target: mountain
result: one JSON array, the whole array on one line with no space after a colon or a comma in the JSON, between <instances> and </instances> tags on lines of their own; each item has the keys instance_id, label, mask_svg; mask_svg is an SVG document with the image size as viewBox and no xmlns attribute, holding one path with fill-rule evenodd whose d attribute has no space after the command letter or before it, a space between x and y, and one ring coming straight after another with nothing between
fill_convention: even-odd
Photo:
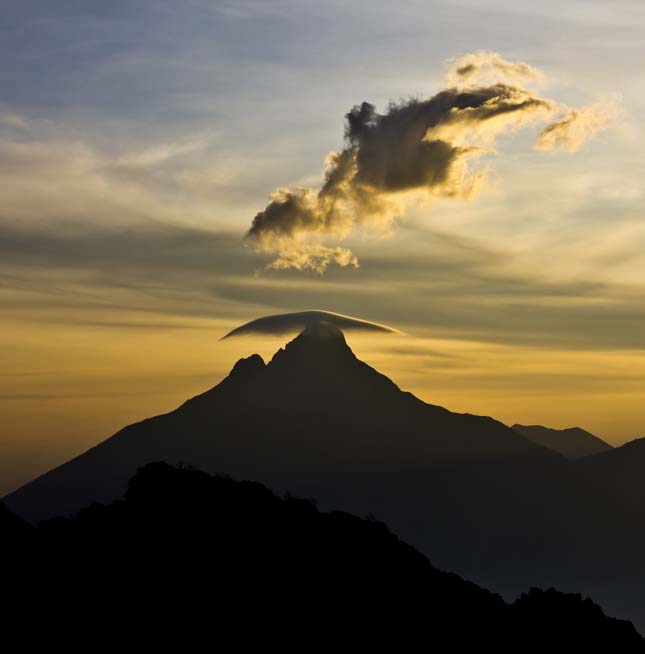
<instances>
[{"instance_id":1,"label":"mountain","mask_svg":"<svg viewBox=\"0 0 645 654\"><path fill-rule=\"evenodd\" d=\"M236 639L261 638L263 648L276 637L283 646L289 634L346 642L348 637L359 637L363 645L382 645L385 638L416 643L423 642L440 649L493 647L497 651L604 647L623 652L642 652L645 642L629 622L608 618L595 603L578 595L532 589L510 605L499 596L434 567L424 555L395 536L384 523L338 511L320 512L314 502L288 495L281 499L261 484L205 474L199 470L156 462L141 468L129 482L125 498L106 505L92 504L73 518L47 521L24 537L24 526L14 519L2 535L14 543L13 530L20 535L21 547L12 552L13 565L3 579L3 595L14 598L4 616L8 625L25 618L22 596L26 589L30 597L28 621L40 624L68 624L71 616L95 637L108 615L119 615L109 628L113 635L163 637L179 631L185 639L201 626L219 638L241 618L244 628L236 633ZM56 604L41 601L56 588Z\"/></svg>"},{"instance_id":2,"label":"mountain","mask_svg":"<svg viewBox=\"0 0 645 654\"><path fill-rule=\"evenodd\" d=\"M470 462L540 462L558 464L561 458L491 418L452 413L444 408L427 404L408 393L402 392L393 382L356 358L338 329L325 323L309 327L277 353L267 366L258 354L238 361L227 378L210 390L194 398L172 412L131 425L85 453L10 494L5 500L10 508L31 522L74 512L92 501L108 501L123 494L128 479L141 465L154 460L194 462L208 471L223 471L239 477L258 477L274 486L296 488L333 470L334 474L384 472L431 463Z\"/></svg>"},{"instance_id":3,"label":"mountain","mask_svg":"<svg viewBox=\"0 0 645 654\"><path fill-rule=\"evenodd\" d=\"M123 495L136 469L152 461L193 463L206 471L259 481L278 493L289 490L302 497L317 497L322 509L338 509L358 515L372 514L387 522L400 537L431 556L439 567L453 571L510 598L532 586L582 592L596 598L610 615L632 619L639 629L644 629L645 583L645 562L637 550L645 541L641 494L630 501L618 489L644 486L637 465L621 472L621 465L608 465L606 478L592 472L618 449L575 462L534 442L492 418L452 412L424 402L398 388L392 381L355 357L340 330L322 323L309 326L266 364L257 354L239 361L221 383L169 413L128 426L104 442L5 497L8 508L32 522L74 512L94 501L109 502ZM618 474L629 474L631 479L615 480Z\"/></svg>"},{"instance_id":4,"label":"mountain","mask_svg":"<svg viewBox=\"0 0 645 654\"><path fill-rule=\"evenodd\" d=\"M570 459L575 459L611 450L612 446L596 436L578 427L559 430L536 425L527 426L514 423L511 428L524 436L531 441L555 451Z\"/></svg>"}]
</instances>

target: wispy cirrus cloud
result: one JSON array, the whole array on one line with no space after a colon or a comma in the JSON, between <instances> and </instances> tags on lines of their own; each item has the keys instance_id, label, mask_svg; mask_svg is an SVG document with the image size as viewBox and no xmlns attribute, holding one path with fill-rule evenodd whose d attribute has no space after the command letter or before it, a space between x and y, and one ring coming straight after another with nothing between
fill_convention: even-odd
<instances>
[{"instance_id":1,"label":"wispy cirrus cloud","mask_svg":"<svg viewBox=\"0 0 645 654\"><path fill-rule=\"evenodd\" d=\"M28 129L29 125L27 119L23 116L17 113L13 112L6 112L0 111L0 125L11 127L11 128Z\"/></svg>"},{"instance_id":2,"label":"wispy cirrus cloud","mask_svg":"<svg viewBox=\"0 0 645 654\"><path fill-rule=\"evenodd\" d=\"M596 134L609 126L611 120L619 116L622 111L619 105L620 96L614 96L604 101L595 103L578 109L573 109L564 113L559 119L550 124L542 130L536 143L535 148L543 150L554 150L558 149L575 152Z\"/></svg>"},{"instance_id":3,"label":"wispy cirrus cloud","mask_svg":"<svg viewBox=\"0 0 645 654\"><path fill-rule=\"evenodd\" d=\"M529 80L538 81L544 80L544 74L538 69L525 62L504 60L498 53L489 51L463 54L451 60L448 66L448 73L446 77L446 84L458 86L470 81L485 82L491 83L495 81L520 82Z\"/></svg>"}]
</instances>

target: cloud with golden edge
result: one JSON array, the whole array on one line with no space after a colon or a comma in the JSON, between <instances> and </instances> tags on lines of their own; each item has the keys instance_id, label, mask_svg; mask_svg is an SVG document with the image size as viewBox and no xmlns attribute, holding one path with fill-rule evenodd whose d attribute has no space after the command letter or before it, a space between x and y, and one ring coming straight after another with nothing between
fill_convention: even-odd
<instances>
[{"instance_id":1,"label":"cloud with golden edge","mask_svg":"<svg viewBox=\"0 0 645 654\"><path fill-rule=\"evenodd\" d=\"M382 234L390 234L412 204L438 197L466 199L474 196L486 183L485 170L472 170L472 163L480 156L493 152L496 138L504 132L517 130L536 120L549 120L562 109L559 105L517 85L521 81L540 80L543 73L523 62L506 61L496 52L465 54L452 61L447 79L451 85L425 100L415 99L390 104L384 114L378 114L374 105L367 102L354 106L345 116L345 148L340 152L332 152L325 159L323 184L319 190L308 188L279 188L270 194L268 205L254 217L246 238L256 251L274 257L268 268L310 270L322 273L333 263L342 267L358 267L359 260L349 249L327 242L345 240L356 228L367 228ZM605 125L609 117L607 111L596 105L572 112L543 130L537 145L540 150L561 147L573 151Z\"/></svg>"},{"instance_id":2,"label":"cloud with golden edge","mask_svg":"<svg viewBox=\"0 0 645 654\"><path fill-rule=\"evenodd\" d=\"M544 81L544 75L540 70L524 62L510 61L503 59L498 53L490 51L462 54L448 62L448 72L446 79L446 86L459 86L476 80L478 83L500 81L514 82L521 81Z\"/></svg>"},{"instance_id":3,"label":"cloud with golden edge","mask_svg":"<svg viewBox=\"0 0 645 654\"><path fill-rule=\"evenodd\" d=\"M558 120L550 124L541 132L535 145L536 149L545 150L562 150L574 152L599 132L607 128L612 120L623 112L618 104L621 98L615 96L606 101L595 103L579 109L574 109L567 112Z\"/></svg>"}]
</instances>

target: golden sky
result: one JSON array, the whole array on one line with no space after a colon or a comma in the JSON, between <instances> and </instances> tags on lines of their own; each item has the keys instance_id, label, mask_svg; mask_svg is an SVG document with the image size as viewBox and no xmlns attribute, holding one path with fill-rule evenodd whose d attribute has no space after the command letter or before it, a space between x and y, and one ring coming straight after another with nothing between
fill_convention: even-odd
<instances>
[{"instance_id":1,"label":"golden sky","mask_svg":"<svg viewBox=\"0 0 645 654\"><path fill-rule=\"evenodd\" d=\"M163 3L54 5L42 2L38 12L15 3L0 48L4 95L0 108L0 495L98 442L129 422L167 411L218 382L239 357L258 352L267 359L286 340L270 336L218 342L234 326L266 314L319 308L392 325L407 336L347 335L355 354L425 400L454 410L491 415L507 423L581 426L615 444L643 435L645 416L645 256L643 116L645 96L640 83L645 9L640 3L508 3L504 1L404 3L394 11L388 3L374 3L369 13L334 3L195 2L185 9ZM450 160L448 182L437 184L415 174L426 154L393 149L390 132L371 133L369 166L343 140L344 114L367 100L379 116L388 115L388 102L423 103L449 87L472 84L474 63L480 87L506 84L504 100L528 107L482 122L482 114L452 114L430 129L426 138L476 150ZM311 189L298 197L297 231L291 214L260 223L255 239L243 239L255 216L269 207L277 189ZM322 167L338 172L333 196L345 209L332 215L317 193L325 184ZM464 52L479 53L475 59L453 60Z\"/></svg>"}]
</instances>

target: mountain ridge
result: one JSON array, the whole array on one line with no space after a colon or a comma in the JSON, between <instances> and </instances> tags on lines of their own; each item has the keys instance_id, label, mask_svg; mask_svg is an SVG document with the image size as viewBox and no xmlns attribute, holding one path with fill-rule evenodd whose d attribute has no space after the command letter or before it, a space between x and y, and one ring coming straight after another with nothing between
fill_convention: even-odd
<instances>
[{"instance_id":1,"label":"mountain ridge","mask_svg":"<svg viewBox=\"0 0 645 654\"><path fill-rule=\"evenodd\" d=\"M14 564L5 576L3 590L13 599L4 617L24 619L22 595L30 595L29 619L43 625L53 614L72 612L83 628L114 606L111 590L119 594L119 630L132 614L137 634L148 616L158 622L162 614L185 632L196 614L212 612L218 597L225 599L217 618L243 619L256 625L277 606L281 625L286 618L295 623L319 623L321 613L325 614L325 630L335 637L360 632L365 645L365 621L380 621L370 637L381 644L384 634L406 634L413 642L425 638L436 647L493 645L496 651L515 651L531 632L531 638L521 649L557 645L575 648L601 645L627 651L642 651L644 641L630 623L607 616L599 606L583 596L533 588L511 603L453 573L441 572L427 557L372 517L361 518L338 510L320 512L315 502L288 494L281 498L259 483L206 474L200 470L157 462L144 466L129 480L125 497L110 504L85 507L74 518L54 519L32 529L0 507L0 530ZM57 601L53 606L46 600L50 588L57 588ZM335 594L334 613L329 612L328 594ZM271 603L258 601L270 587ZM130 588L136 578L136 593L123 593L122 588ZM204 602L204 587L217 589ZM346 625L339 617L344 614L351 616ZM236 598L243 600L242 613Z\"/></svg>"},{"instance_id":2,"label":"mountain ridge","mask_svg":"<svg viewBox=\"0 0 645 654\"><path fill-rule=\"evenodd\" d=\"M598 437L579 427L574 427L563 429L548 428L541 425L527 425L515 424L510 427L533 442L558 452L569 459L576 459L612 450L613 446Z\"/></svg>"}]
</instances>

